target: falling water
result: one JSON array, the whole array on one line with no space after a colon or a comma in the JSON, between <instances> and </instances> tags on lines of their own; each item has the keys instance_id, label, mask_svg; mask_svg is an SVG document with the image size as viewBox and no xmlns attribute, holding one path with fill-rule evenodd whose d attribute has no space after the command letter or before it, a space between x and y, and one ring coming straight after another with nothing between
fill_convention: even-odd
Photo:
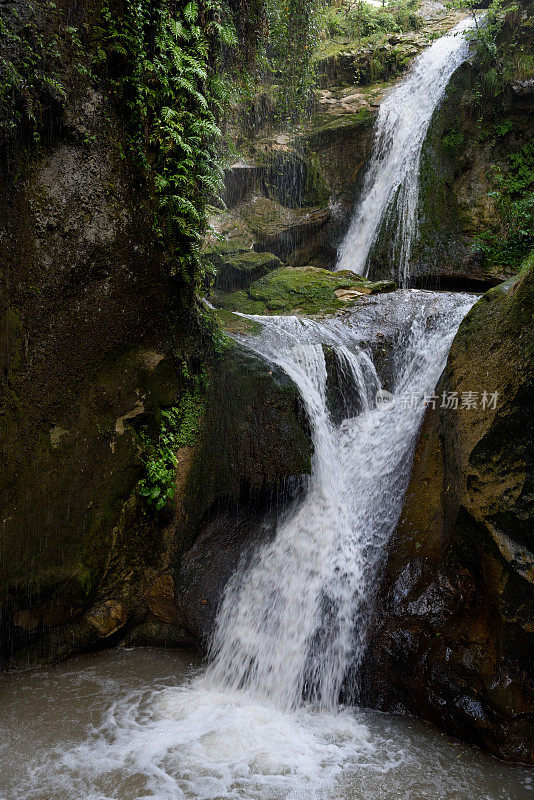
<instances>
[{"instance_id":1,"label":"falling water","mask_svg":"<svg viewBox=\"0 0 534 800\"><path fill-rule=\"evenodd\" d=\"M430 395L443 368L450 343L473 298L460 295L404 291L374 301L372 330L378 336L377 326L401 306L400 331L392 351L392 402L376 404L375 398L382 386L371 356L369 326L356 314L347 320L334 319L318 321L293 317L260 318L264 324L263 335L246 339L248 344L272 363L281 366L298 386L310 420L314 451L312 475L305 499L288 512L273 541L261 550L252 566L229 583L219 616L213 646L214 659L204 678L207 683L233 689L245 688L285 709L296 708L305 696L321 708L335 708L349 664L354 668L361 658L365 642L367 611L381 555L400 514L402 498L409 476L411 451L424 410L424 395ZM345 376L359 400L360 412L335 426L328 409L328 377L323 346L333 347Z\"/></svg>"},{"instance_id":2,"label":"falling water","mask_svg":"<svg viewBox=\"0 0 534 800\"><path fill-rule=\"evenodd\" d=\"M469 48L464 32L473 26L473 21L462 21L450 33L438 39L417 58L407 77L395 87L381 105L377 121L374 147L364 179L360 200L356 207L349 229L341 246L336 269L350 269L358 273L367 275L369 254L379 234L383 223L387 223L398 281L401 286L408 286L411 248L417 231L417 213L421 151L434 112L441 100L452 74L467 57Z\"/></svg>"}]
</instances>

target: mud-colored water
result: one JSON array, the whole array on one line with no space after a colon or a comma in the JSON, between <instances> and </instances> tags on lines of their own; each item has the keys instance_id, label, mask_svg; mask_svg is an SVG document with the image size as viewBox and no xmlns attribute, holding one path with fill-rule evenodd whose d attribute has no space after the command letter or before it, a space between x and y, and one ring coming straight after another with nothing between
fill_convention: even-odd
<instances>
[{"instance_id":1,"label":"mud-colored water","mask_svg":"<svg viewBox=\"0 0 534 800\"><path fill-rule=\"evenodd\" d=\"M5 800L217 800L236 798L243 800L516 800L534 800L532 772L504 764L417 721L358 709L341 709L333 714L302 708L296 713L284 713L243 693L209 691L198 686L199 663L191 653L139 649L109 651L76 659L62 666L2 678L0 689L0 799Z\"/></svg>"}]
</instances>

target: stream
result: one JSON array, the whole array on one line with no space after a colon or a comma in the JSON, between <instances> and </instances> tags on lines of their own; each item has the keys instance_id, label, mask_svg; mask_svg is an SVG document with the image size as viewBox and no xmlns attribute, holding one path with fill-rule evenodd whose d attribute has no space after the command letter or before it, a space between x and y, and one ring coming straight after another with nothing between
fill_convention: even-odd
<instances>
[{"instance_id":1,"label":"stream","mask_svg":"<svg viewBox=\"0 0 534 800\"><path fill-rule=\"evenodd\" d=\"M5 800L173 800L180 798L210 800L377 800L529 800L534 796L531 772L510 767L413 719L358 709L341 709L327 713L304 707L289 714L240 692L223 692L198 687L200 666L193 653L143 649L110 651L75 659L58 667L4 678L0 691L2 714L0 745L0 799Z\"/></svg>"}]
</instances>

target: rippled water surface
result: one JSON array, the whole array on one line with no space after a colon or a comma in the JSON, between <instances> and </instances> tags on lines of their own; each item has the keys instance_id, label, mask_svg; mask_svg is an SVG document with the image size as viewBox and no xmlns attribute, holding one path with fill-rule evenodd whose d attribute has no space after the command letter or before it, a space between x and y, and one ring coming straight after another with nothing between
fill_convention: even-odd
<instances>
[{"instance_id":1,"label":"rippled water surface","mask_svg":"<svg viewBox=\"0 0 534 800\"><path fill-rule=\"evenodd\" d=\"M193 799L292 800L298 798L336 800L534 800L532 771L510 767L415 720L349 708L334 713L309 711L305 707L287 715L242 693L207 690L199 676L200 666L191 653L138 649L111 651L80 658L54 668L3 678L0 690L0 799L5 800L159 800Z\"/></svg>"}]
</instances>

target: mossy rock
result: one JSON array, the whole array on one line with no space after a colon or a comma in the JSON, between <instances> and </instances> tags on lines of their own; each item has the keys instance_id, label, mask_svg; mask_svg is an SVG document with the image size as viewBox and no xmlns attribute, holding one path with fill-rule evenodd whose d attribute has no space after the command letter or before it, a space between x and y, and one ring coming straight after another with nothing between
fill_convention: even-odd
<instances>
[{"instance_id":1,"label":"mossy rock","mask_svg":"<svg viewBox=\"0 0 534 800\"><path fill-rule=\"evenodd\" d=\"M216 289L227 291L244 288L254 281L262 277L271 271L281 267L282 263L278 257L268 252L258 252L240 247L228 249L212 247L205 251L206 256L214 266L216 270L214 285Z\"/></svg>"},{"instance_id":2,"label":"mossy rock","mask_svg":"<svg viewBox=\"0 0 534 800\"><path fill-rule=\"evenodd\" d=\"M298 209L304 207L319 207L326 208L330 197L330 190L315 153L306 151L298 152L290 148L279 149L273 146L272 142L266 141L263 146L271 147L270 151L258 155L262 162L262 186L264 194L288 208Z\"/></svg>"},{"instance_id":3,"label":"mossy rock","mask_svg":"<svg viewBox=\"0 0 534 800\"><path fill-rule=\"evenodd\" d=\"M217 309L215 313L217 320L224 331L229 334L233 334L246 335L259 333L261 330L261 325L253 320L239 315L230 310L222 309Z\"/></svg>"},{"instance_id":4,"label":"mossy rock","mask_svg":"<svg viewBox=\"0 0 534 800\"><path fill-rule=\"evenodd\" d=\"M302 267L284 267L273 272L252 284L247 291L235 292L217 297L218 305L228 310L251 314L266 314L270 313L283 314L291 313L314 314L333 314L354 303L357 299L370 294L394 290L395 284L389 281L371 282L353 272L347 270L335 272L311 266Z\"/></svg>"},{"instance_id":5,"label":"mossy rock","mask_svg":"<svg viewBox=\"0 0 534 800\"><path fill-rule=\"evenodd\" d=\"M231 312L236 312L240 314L267 314L264 302L253 301L245 290L228 293L216 293L210 298L213 304L220 310L225 310Z\"/></svg>"},{"instance_id":6,"label":"mossy rock","mask_svg":"<svg viewBox=\"0 0 534 800\"><path fill-rule=\"evenodd\" d=\"M341 136L349 135L351 131L358 131L372 127L376 118L377 111L368 106L355 111L348 111L342 108L319 113L313 116L312 120L305 126L303 133L299 134L299 141L311 148L324 147Z\"/></svg>"},{"instance_id":7,"label":"mossy rock","mask_svg":"<svg viewBox=\"0 0 534 800\"><path fill-rule=\"evenodd\" d=\"M284 206L269 197L258 197L241 209L241 215L247 225L249 230L262 249L268 250L284 258L289 253L299 244L314 234L330 220L332 214L328 208L306 207L295 209Z\"/></svg>"},{"instance_id":8,"label":"mossy rock","mask_svg":"<svg viewBox=\"0 0 534 800\"><path fill-rule=\"evenodd\" d=\"M323 53L321 57L316 59L319 86L324 86L356 83L363 85L377 81L386 80L398 75L406 69L412 59L420 50L420 46L413 41L403 43L398 46L390 46L385 35L383 41L370 47L359 48L356 42L349 42L345 41L331 42L327 52Z\"/></svg>"}]
</instances>

